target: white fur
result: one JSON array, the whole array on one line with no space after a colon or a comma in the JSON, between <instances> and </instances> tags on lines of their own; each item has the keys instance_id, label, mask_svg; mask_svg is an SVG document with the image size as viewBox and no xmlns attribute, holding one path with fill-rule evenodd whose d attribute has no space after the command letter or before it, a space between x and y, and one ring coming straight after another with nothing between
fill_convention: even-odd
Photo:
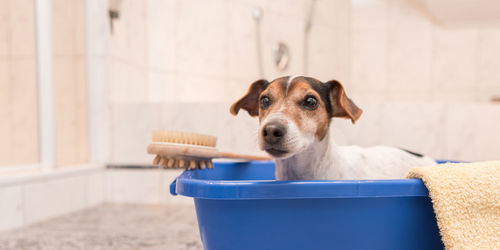
<instances>
[{"instance_id":1,"label":"white fur","mask_svg":"<svg viewBox=\"0 0 500 250\"><path fill-rule=\"evenodd\" d=\"M305 135L301 134L296 125L280 112L276 112L267 117L262 123L261 127L270 121L279 121L283 123L288 127L286 135L284 147L291 152L286 155L275 159L276 167L276 180L323 180L346 179L402 179L410 168L415 167L436 164L430 157L418 157L397 148L385 146L379 146L364 148L357 146L338 146L331 142L329 136L329 131L321 141L317 140L314 135ZM258 141L262 148L264 144L261 137Z\"/></svg>"},{"instance_id":2,"label":"white fur","mask_svg":"<svg viewBox=\"0 0 500 250\"><path fill-rule=\"evenodd\" d=\"M300 77L298 76L290 76L287 82L286 81L285 96L288 94L288 90L291 83L295 78Z\"/></svg>"},{"instance_id":3,"label":"white fur","mask_svg":"<svg viewBox=\"0 0 500 250\"><path fill-rule=\"evenodd\" d=\"M282 140L284 141L283 146L287 148L291 152L299 152L307 148L308 145L313 141L307 138L314 138L311 136L303 138L298 128L294 123L289 121L287 117L279 110L279 111L273 113L266 117L261 123L261 127L258 131L262 131L262 129L267 123L272 122L279 122L287 127L287 132ZM262 150L265 144L263 139L260 135L259 137L259 144ZM289 157L294 153L290 153L282 157Z\"/></svg>"}]
</instances>

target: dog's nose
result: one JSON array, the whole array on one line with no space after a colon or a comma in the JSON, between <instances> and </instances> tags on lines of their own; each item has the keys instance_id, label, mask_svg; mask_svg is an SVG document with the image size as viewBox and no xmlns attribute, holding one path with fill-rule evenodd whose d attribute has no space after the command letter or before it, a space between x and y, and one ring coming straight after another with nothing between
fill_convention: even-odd
<instances>
[{"instance_id":1,"label":"dog's nose","mask_svg":"<svg viewBox=\"0 0 500 250\"><path fill-rule=\"evenodd\" d=\"M284 136L286 131L284 126L278 123L270 123L266 125L265 125L262 131L262 134L264 138L265 142L269 143L270 144L275 144L279 142Z\"/></svg>"}]
</instances>

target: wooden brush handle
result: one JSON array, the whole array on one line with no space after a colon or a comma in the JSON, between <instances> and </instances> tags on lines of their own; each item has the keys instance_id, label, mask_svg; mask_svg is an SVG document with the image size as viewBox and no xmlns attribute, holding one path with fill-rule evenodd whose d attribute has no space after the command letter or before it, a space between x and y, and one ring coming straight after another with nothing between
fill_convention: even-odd
<instances>
[{"instance_id":1,"label":"wooden brush handle","mask_svg":"<svg viewBox=\"0 0 500 250\"><path fill-rule=\"evenodd\" d=\"M226 152L220 152L221 156L216 158L220 158L239 159L257 161L262 161L271 160L271 158L266 156L259 156L253 155L241 154Z\"/></svg>"},{"instance_id":2,"label":"wooden brush handle","mask_svg":"<svg viewBox=\"0 0 500 250\"><path fill-rule=\"evenodd\" d=\"M219 158L241 159L248 160L272 160L268 157L264 156L260 156L240 154L225 152L219 152L216 148L202 147L195 147L187 145L178 145L155 143L153 143L148 146L147 151L150 154L154 154L159 155L163 157L175 157L198 158L204 158L208 159Z\"/></svg>"}]
</instances>

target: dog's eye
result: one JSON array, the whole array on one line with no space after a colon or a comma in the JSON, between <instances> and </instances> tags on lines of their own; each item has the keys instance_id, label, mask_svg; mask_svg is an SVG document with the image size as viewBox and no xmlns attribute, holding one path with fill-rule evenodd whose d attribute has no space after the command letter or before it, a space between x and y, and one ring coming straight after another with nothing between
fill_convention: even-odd
<instances>
[{"instance_id":1,"label":"dog's eye","mask_svg":"<svg viewBox=\"0 0 500 250\"><path fill-rule=\"evenodd\" d=\"M318 103L317 99L313 96L307 96L304 100L302 105L307 109L312 110L316 109L318 105Z\"/></svg>"},{"instance_id":2,"label":"dog's eye","mask_svg":"<svg viewBox=\"0 0 500 250\"><path fill-rule=\"evenodd\" d=\"M267 96L262 96L260 100L260 105L262 109L265 109L269 107L272 103L271 99Z\"/></svg>"}]
</instances>

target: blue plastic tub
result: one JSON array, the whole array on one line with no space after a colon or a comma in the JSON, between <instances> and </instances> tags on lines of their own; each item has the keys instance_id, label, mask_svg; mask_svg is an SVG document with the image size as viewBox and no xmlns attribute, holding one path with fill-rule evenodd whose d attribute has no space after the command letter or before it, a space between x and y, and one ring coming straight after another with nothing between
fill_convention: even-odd
<instances>
[{"instance_id":1,"label":"blue plastic tub","mask_svg":"<svg viewBox=\"0 0 500 250\"><path fill-rule=\"evenodd\" d=\"M413 179L409 180L317 181L274 181L274 162L254 162L252 163L216 163L214 170L185 171L171 186L171 193L187 196L194 198L201 238L204 248L217 250L232 249L306 249L443 249L436 221L428 191L421 180Z\"/></svg>"}]
</instances>

